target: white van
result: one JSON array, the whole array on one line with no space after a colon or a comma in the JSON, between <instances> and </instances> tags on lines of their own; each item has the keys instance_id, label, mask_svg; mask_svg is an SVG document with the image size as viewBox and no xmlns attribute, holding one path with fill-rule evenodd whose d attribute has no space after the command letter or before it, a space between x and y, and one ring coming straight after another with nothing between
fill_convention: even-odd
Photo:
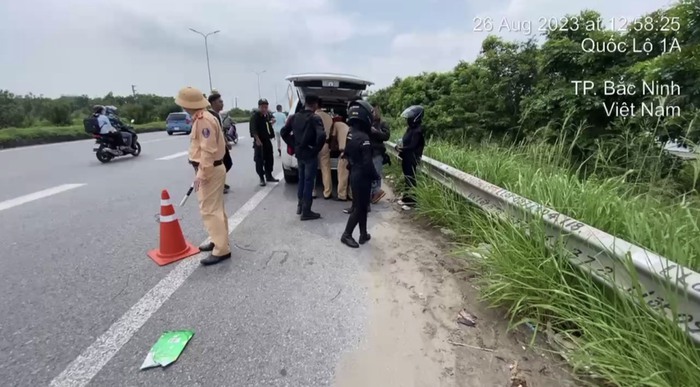
<instances>
[{"instance_id":1,"label":"white van","mask_svg":"<svg viewBox=\"0 0 700 387\"><path fill-rule=\"evenodd\" d=\"M347 109L348 102L358 97L365 97L367 88L374 83L352 75L345 74L323 73L308 73L288 76L284 79L290 82L292 93L290 97L289 114L293 114L303 109L306 94L311 94L320 97L322 102L322 109L326 111L343 112ZM290 183L298 182L297 158L283 151L281 156L285 182ZM331 168L336 171L338 162L337 157L331 157Z\"/></svg>"}]
</instances>

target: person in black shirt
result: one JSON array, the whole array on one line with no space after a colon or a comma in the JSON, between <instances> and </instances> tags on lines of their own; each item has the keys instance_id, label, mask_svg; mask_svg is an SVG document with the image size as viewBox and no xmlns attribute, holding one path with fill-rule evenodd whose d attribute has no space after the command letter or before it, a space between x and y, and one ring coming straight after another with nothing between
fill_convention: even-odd
<instances>
[{"instance_id":1,"label":"person in black shirt","mask_svg":"<svg viewBox=\"0 0 700 387\"><path fill-rule=\"evenodd\" d=\"M400 157L407 191L399 202L402 205L411 205L415 203L415 199L412 194L412 192L416 185L416 169L423 153L425 142L422 127L422 121L424 113L423 107L419 105L413 105L403 111L401 117L405 118L408 126L404 135L400 143L396 147Z\"/></svg>"},{"instance_id":2,"label":"person in black shirt","mask_svg":"<svg viewBox=\"0 0 700 387\"><path fill-rule=\"evenodd\" d=\"M254 159L256 166L256 171L260 178L260 186L265 186L266 182L278 182L279 180L274 178L272 174L274 163L274 156L272 140L276 137L272 128L271 117L268 110L269 104L265 98L258 101L258 109L253 112L249 125L250 129L250 134L254 141Z\"/></svg>"},{"instance_id":3,"label":"person in black shirt","mask_svg":"<svg viewBox=\"0 0 700 387\"><path fill-rule=\"evenodd\" d=\"M373 163L373 149L370 136L373 120L371 105L365 101L354 101L348 109L348 118L347 122L351 129L348 135L344 152L349 164L350 174L350 183L353 196L353 210L348 219L345 230L341 237L341 242L350 247L357 248L371 239L370 235L367 231L367 216L370 200L372 182L378 179L379 175ZM352 236L354 229L359 225L360 231L359 244Z\"/></svg>"},{"instance_id":4,"label":"person in black shirt","mask_svg":"<svg viewBox=\"0 0 700 387\"><path fill-rule=\"evenodd\" d=\"M210 106L207 110L211 114L218 120L223 129L221 113L224 107L224 103L221 95L217 93L213 93L208 97L208 101ZM227 172L231 169L232 165L232 160L230 154L230 149L227 144L226 151L223 161ZM228 193L231 187L227 184L224 184L224 194ZM225 128L224 131L225 134Z\"/></svg>"},{"instance_id":5,"label":"person in black shirt","mask_svg":"<svg viewBox=\"0 0 700 387\"><path fill-rule=\"evenodd\" d=\"M388 158L386 154L386 150L384 142L390 140L390 130L388 124L382 119L380 107L374 105L373 118L373 124L370 134L370 138L373 148L373 162L380 177L379 180L374 181L372 185L371 203L374 204L378 203L385 195L385 193L382 189L382 182L381 178L382 174L383 166Z\"/></svg>"},{"instance_id":6,"label":"person in black shirt","mask_svg":"<svg viewBox=\"0 0 700 387\"><path fill-rule=\"evenodd\" d=\"M280 133L285 143L294 145L299 174L297 214L301 215L301 221L319 219L321 214L311 211L313 200L313 191L319 163L318 155L326 142L326 135L322 119L315 113L321 103L320 98L314 95L305 95L305 109L289 117Z\"/></svg>"}]
</instances>

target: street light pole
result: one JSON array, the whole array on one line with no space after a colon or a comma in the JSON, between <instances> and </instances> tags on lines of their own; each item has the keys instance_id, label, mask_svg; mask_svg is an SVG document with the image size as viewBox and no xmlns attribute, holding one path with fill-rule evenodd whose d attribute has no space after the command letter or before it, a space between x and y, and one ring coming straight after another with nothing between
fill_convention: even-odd
<instances>
[{"instance_id":1,"label":"street light pole","mask_svg":"<svg viewBox=\"0 0 700 387\"><path fill-rule=\"evenodd\" d=\"M262 74L266 72L266 70L261 70L263 71L253 71L255 72L257 76L258 88L259 100L261 97L260 78L261 74Z\"/></svg>"},{"instance_id":2,"label":"street light pole","mask_svg":"<svg viewBox=\"0 0 700 387\"><path fill-rule=\"evenodd\" d=\"M192 28L188 28L192 31L200 35L204 38L207 63L208 75L209 81L210 91L213 89L211 77L210 62L209 58L208 45L208 38L209 36L217 33L221 31L218 30L205 34L196 30Z\"/></svg>"}]
</instances>

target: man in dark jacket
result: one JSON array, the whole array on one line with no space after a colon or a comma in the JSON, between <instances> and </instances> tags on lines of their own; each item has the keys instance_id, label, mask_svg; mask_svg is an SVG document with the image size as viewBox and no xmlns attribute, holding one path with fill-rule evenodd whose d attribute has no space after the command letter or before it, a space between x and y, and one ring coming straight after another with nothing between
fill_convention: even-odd
<instances>
[{"instance_id":1,"label":"man in dark jacket","mask_svg":"<svg viewBox=\"0 0 700 387\"><path fill-rule=\"evenodd\" d=\"M220 125L222 124L221 112L222 112L224 107L224 103L222 98L220 94L215 93L208 96L208 101L210 105L207 110L219 121ZM231 169L232 165L232 161L229 150L228 145L227 145L223 161L227 172ZM224 194L228 193L231 187L227 184L224 184Z\"/></svg>"},{"instance_id":2,"label":"man in dark jacket","mask_svg":"<svg viewBox=\"0 0 700 387\"><path fill-rule=\"evenodd\" d=\"M390 130L386 122L382 120L380 107L374 106L372 113L373 122L371 130L369 134L372 148L372 157L375 168L379 176L379 179L372 182L371 197L371 203L374 204L378 203L385 195L385 193L382 189L382 171L386 156L386 151L384 142L389 140L390 136Z\"/></svg>"},{"instance_id":3,"label":"man in dark jacket","mask_svg":"<svg viewBox=\"0 0 700 387\"><path fill-rule=\"evenodd\" d=\"M416 202L415 198L413 195L413 190L416 186L416 168L422 156L425 144L424 134L422 127L422 121L424 114L424 108L419 105L414 105L409 107L402 112L401 117L406 119L407 127L406 131L401 141L396 147L399 153L401 160L407 191L398 203L401 205L410 205Z\"/></svg>"},{"instance_id":4,"label":"man in dark jacket","mask_svg":"<svg viewBox=\"0 0 700 387\"><path fill-rule=\"evenodd\" d=\"M254 111L249 122L250 134L254 141L254 159L256 166L256 171L260 178L260 186L265 186L266 182L278 182L279 180L274 178L272 173L274 165L274 155L272 141L275 137L271 120L272 118L268 111L269 103L265 98L258 101L258 109Z\"/></svg>"},{"instance_id":5,"label":"man in dark jacket","mask_svg":"<svg viewBox=\"0 0 700 387\"><path fill-rule=\"evenodd\" d=\"M320 104L320 98L314 95L305 95L305 109L291 116L282 129L280 134L287 144L294 144L295 154L297 160L299 177L297 214L301 214L301 221L321 218L320 214L311 211L313 200L313 191L318 168L318 156L326 141L326 135L322 119L315 113Z\"/></svg>"}]
</instances>

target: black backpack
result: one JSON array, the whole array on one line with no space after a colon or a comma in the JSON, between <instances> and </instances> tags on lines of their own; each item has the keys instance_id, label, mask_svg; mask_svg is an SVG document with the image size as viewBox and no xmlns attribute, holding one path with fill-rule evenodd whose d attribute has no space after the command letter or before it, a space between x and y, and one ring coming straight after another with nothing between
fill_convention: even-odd
<instances>
[{"instance_id":1,"label":"black backpack","mask_svg":"<svg viewBox=\"0 0 700 387\"><path fill-rule=\"evenodd\" d=\"M97 116L93 115L83 120L84 125L84 129L86 133L96 135L94 134L99 134L101 129L98 121Z\"/></svg>"},{"instance_id":2,"label":"black backpack","mask_svg":"<svg viewBox=\"0 0 700 387\"><path fill-rule=\"evenodd\" d=\"M316 141L316 134L313 125L313 121L312 119L315 115L315 113L307 110L296 114L294 123L297 128L297 132L301 133L294 133L295 139L295 147L301 147L301 145L308 142L310 146L317 146ZM303 123L298 120L304 120Z\"/></svg>"}]
</instances>

